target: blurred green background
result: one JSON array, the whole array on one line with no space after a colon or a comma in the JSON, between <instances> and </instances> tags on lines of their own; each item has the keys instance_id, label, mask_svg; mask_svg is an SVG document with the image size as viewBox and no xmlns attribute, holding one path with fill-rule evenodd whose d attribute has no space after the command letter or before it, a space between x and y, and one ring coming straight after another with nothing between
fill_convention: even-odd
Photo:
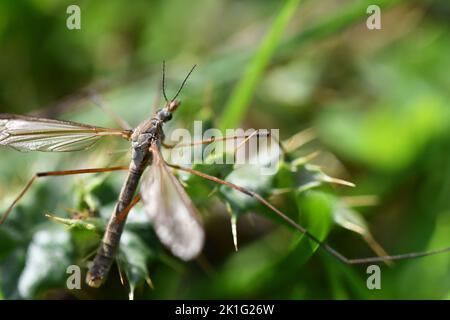
<instances>
[{"instance_id":1,"label":"blurred green background","mask_svg":"<svg viewBox=\"0 0 450 320\"><path fill-rule=\"evenodd\" d=\"M209 127L278 128L283 140L307 128L315 129L316 139L290 154L291 160L320 149L320 155L313 160L325 173L355 182L356 189L324 185L306 187L297 174L315 171L302 165L296 172L288 159L266 186L254 175L241 183L255 184L269 198L283 186L292 189L290 194L273 200L280 207L348 257L374 256L361 237L338 226L344 211L357 219L365 219L378 242L391 254L450 247L450 23L450 3L444 0L426 1L327 0L205 1L11 1L0 1L0 112L38 115L106 126L116 125L88 99L93 92L101 95L121 116L135 126L149 116L159 91L162 59L167 61L168 92L174 92L192 64L199 64L182 95L183 104L170 127L192 127L192 120L203 120ZM203 256L195 262L183 263L170 255L159 244L139 207L133 212L122 245L122 260L136 299L217 298L352 299L450 299L450 254L445 254L421 259L397 262L391 267L380 264L382 290L368 290L366 266L347 266L302 239L276 219L262 219L260 207L240 203L239 197L221 189L218 197L206 197L213 187L191 178L187 189L203 215L207 237ZM125 175L117 173L107 175L55 178L36 183L0 231L0 298L61 299L128 298L129 289L121 285L115 266L106 285L100 289L67 290L65 286L67 265L78 264L84 268L100 237L81 228L70 230L45 218L44 213L70 217L64 208L88 209L106 219L113 207ZM126 154L110 153L128 144L109 140L90 150L69 155L22 153L2 147L0 151L0 209L5 210L33 172L123 164L127 162ZM81 7L81 30L66 29L66 7L72 3ZM382 30L368 30L366 9L371 3L381 6ZM239 251L235 253L226 202L238 216ZM239 172L222 172L216 171L239 182ZM154 289L144 283L150 276Z\"/></svg>"}]
</instances>

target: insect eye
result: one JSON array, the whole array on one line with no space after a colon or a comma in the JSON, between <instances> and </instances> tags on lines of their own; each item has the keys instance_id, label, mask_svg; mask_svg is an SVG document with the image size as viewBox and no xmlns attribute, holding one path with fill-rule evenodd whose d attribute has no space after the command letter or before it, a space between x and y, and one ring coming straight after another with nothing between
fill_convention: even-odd
<instances>
[{"instance_id":1,"label":"insect eye","mask_svg":"<svg viewBox=\"0 0 450 320\"><path fill-rule=\"evenodd\" d=\"M168 121L172 119L172 113L167 111L163 109L164 110L159 111L158 113L158 117L163 121Z\"/></svg>"}]
</instances>

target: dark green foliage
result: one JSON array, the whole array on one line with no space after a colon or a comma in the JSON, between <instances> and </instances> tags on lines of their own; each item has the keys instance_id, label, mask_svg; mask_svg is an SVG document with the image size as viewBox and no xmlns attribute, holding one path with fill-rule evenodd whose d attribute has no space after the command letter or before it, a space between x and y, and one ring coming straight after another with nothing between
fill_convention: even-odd
<instances>
[{"instance_id":1,"label":"dark green foliage","mask_svg":"<svg viewBox=\"0 0 450 320\"><path fill-rule=\"evenodd\" d=\"M193 128L192 121L203 120L203 128L278 128L283 141L306 128L315 127L317 139L284 154L273 175L259 175L260 167L207 164L194 164L193 168L258 192L295 221L350 258L373 256L373 237L391 254L450 247L450 126L449 92L450 48L448 6L444 1L376 1L382 9L382 31L370 31L365 27L366 7L374 1L356 1L344 4L340 1L195 1L126 2L113 0L106 5L91 1L79 1L82 12L82 30L70 31L65 28L66 7L73 2L0 1L0 112L21 113L39 111L45 116L111 127L116 125L89 100L76 97L56 106L56 101L71 94L85 95L84 86L95 88L118 114L135 126L150 115L160 79L161 60L167 60L167 90L171 96L193 63L199 65L181 96L183 103L166 130L168 139L173 128ZM67 265L80 265L84 275L116 201L125 174L115 173L90 176L45 178L35 184L0 229L0 298L43 299L47 298L122 299L129 297L148 299L196 298L379 299L416 298L450 299L450 254L399 262L392 267L382 266L382 291L366 289L366 267L343 265L254 199L229 188L178 171L179 176L202 215L207 237L203 257L187 264L176 259L161 246L140 204L131 212L118 257L105 286L95 291L82 283L82 290L66 289ZM0 151L0 213L7 207L33 172L129 164L129 153L110 153L130 146L108 138L90 151L68 154L20 153L3 147ZM333 176L355 182L355 188L333 184ZM232 224L236 226L238 253L233 244ZM121 286L119 271L129 280ZM309 156L316 150L322 151L316 158Z\"/></svg>"}]
</instances>

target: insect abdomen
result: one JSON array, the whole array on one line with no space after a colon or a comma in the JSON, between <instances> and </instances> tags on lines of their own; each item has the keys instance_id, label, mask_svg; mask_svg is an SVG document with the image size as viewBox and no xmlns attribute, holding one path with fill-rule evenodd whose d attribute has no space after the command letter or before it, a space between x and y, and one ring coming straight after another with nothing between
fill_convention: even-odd
<instances>
[{"instance_id":1,"label":"insect abdomen","mask_svg":"<svg viewBox=\"0 0 450 320\"><path fill-rule=\"evenodd\" d=\"M148 156L146 159L138 164L134 163L130 165L129 173L120 193L119 200L116 206L113 214L109 221L99 249L91 267L87 275L86 281L89 286L97 288L101 286L105 279L112 265L119 246L121 236L126 220L126 216L118 218L131 203L139 182L141 176L148 162Z\"/></svg>"}]
</instances>

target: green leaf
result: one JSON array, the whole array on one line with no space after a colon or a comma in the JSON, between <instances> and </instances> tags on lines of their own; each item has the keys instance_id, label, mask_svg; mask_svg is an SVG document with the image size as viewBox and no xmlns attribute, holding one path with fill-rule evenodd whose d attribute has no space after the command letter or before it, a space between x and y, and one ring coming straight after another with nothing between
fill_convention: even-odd
<instances>
[{"instance_id":1,"label":"green leaf","mask_svg":"<svg viewBox=\"0 0 450 320\"><path fill-rule=\"evenodd\" d=\"M119 249L118 262L121 270L125 273L129 286L129 296L131 301L134 297L134 294L136 287L142 284L146 281L151 285L148 271L147 264L155 255L141 239L139 236L132 232L125 230L122 236Z\"/></svg>"},{"instance_id":2,"label":"green leaf","mask_svg":"<svg viewBox=\"0 0 450 320\"><path fill-rule=\"evenodd\" d=\"M252 166L248 165L236 169L227 176L226 180L236 185L257 193L263 196L271 190L273 184L274 176L272 175L260 175L260 166ZM255 199L241 192L226 186L221 186L220 189L221 194L230 205L233 211L237 214L241 214L253 209L260 203Z\"/></svg>"},{"instance_id":3,"label":"green leaf","mask_svg":"<svg viewBox=\"0 0 450 320\"><path fill-rule=\"evenodd\" d=\"M290 164L283 160L281 160L278 167L278 171L275 178L275 187L281 189L294 189L295 187L295 180L293 172L291 168Z\"/></svg>"},{"instance_id":4,"label":"green leaf","mask_svg":"<svg viewBox=\"0 0 450 320\"><path fill-rule=\"evenodd\" d=\"M346 204L341 201L337 201L335 207L333 211L333 216L335 223L342 227L346 229L354 232L362 236L363 238L375 253L380 256L384 256L388 255L386 251L375 240L370 231L367 223L363 217L357 212L348 207Z\"/></svg>"},{"instance_id":5,"label":"green leaf","mask_svg":"<svg viewBox=\"0 0 450 320\"><path fill-rule=\"evenodd\" d=\"M78 185L75 189L74 198L75 196L75 203L77 210L81 211L88 210L91 212L93 212L99 207L100 203L98 199L94 194L97 191L102 188L105 188L105 182L107 175L100 175L100 176L90 179L88 183L78 183Z\"/></svg>"},{"instance_id":6,"label":"green leaf","mask_svg":"<svg viewBox=\"0 0 450 320\"><path fill-rule=\"evenodd\" d=\"M269 63L282 36L283 32L298 6L300 0L287 0L279 11L271 27L259 49L245 71L244 75L237 86L225 107L219 123L219 128L223 130L234 127L242 121L249 106L252 97L265 69Z\"/></svg>"},{"instance_id":7,"label":"green leaf","mask_svg":"<svg viewBox=\"0 0 450 320\"><path fill-rule=\"evenodd\" d=\"M252 297L256 294L266 293L269 298L272 293L291 285L292 279L296 277L302 268L319 246L301 234L294 241L287 252L275 254L269 250L262 250L260 242L242 249L227 263L219 278L215 280L219 291L226 294L225 298L232 297L232 292L238 292L245 297ZM313 190L297 194L298 210L301 214L301 223L306 227L317 237L322 240L326 237L332 225L332 211L335 198L331 195L321 191ZM272 239L264 242L268 243L276 242L280 234L276 232L266 237ZM237 270L239 265L247 265L243 270Z\"/></svg>"},{"instance_id":8,"label":"green leaf","mask_svg":"<svg viewBox=\"0 0 450 320\"><path fill-rule=\"evenodd\" d=\"M197 206L206 200L211 194L213 190L217 190L221 185L217 183L192 174L185 174L180 172L180 176L182 180L187 186L186 190ZM209 164L207 162L204 164L197 164L193 166L193 169L218 178L223 179L233 170L234 164ZM209 156L207 160L210 161L209 163L215 163L214 160L215 158L222 159L226 159L226 152L221 154L217 154L213 156Z\"/></svg>"},{"instance_id":9,"label":"green leaf","mask_svg":"<svg viewBox=\"0 0 450 320\"><path fill-rule=\"evenodd\" d=\"M73 263L73 253L74 249L71 241L70 234L62 227L55 225L44 224L36 232L33 237L27 252L25 267L20 277L18 285L19 294L24 298L29 299L34 298L47 289L55 287L64 287L67 275L66 272L67 267Z\"/></svg>"},{"instance_id":10,"label":"green leaf","mask_svg":"<svg viewBox=\"0 0 450 320\"><path fill-rule=\"evenodd\" d=\"M48 214L46 214L46 217L57 223L67 226L70 229L74 229L85 230L101 234L105 231L105 225L102 220L97 218L79 219L74 219L62 218Z\"/></svg>"},{"instance_id":11,"label":"green leaf","mask_svg":"<svg viewBox=\"0 0 450 320\"><path fill-rule=\"evenodd\" d=\"M352 231L362 235L369 233L368 226L366 222L362 216L357 212L351 209L343 202L336 203L336 207L333 213L334 221L339 225L344 228Z\"/></svg>"},{"instance_id":12,"label":"green leaf","mask_svg":"<svg viewBox=\"0 0 450 320\"><path fill-rule=\"evenodd\" d=\"M318 190L309 190L305 192L297 192L297 202L300 218L299 220L302 225L309 230L309 232L321 241L325 239L332 227L332 214L336 200L334 196L328 193ZM301 265L309 259L315 251L319 248L318 244L302 234L293 245L291 251L290 256L298 256L296 263Z\"/></svg>"},{"instance_id":13,"label":"green leaf","mask_svg":"<svg viewBox=\"0 0 450 320\"><path fill-rule=\"evenodd\" d=\"M270 194L273 188L277 174L283 161L281 159L281 151L278 145L271 144L268 148L259 148L258 152L249 155L247 164L241 165L236 165L233 171L229 173L225 180L247 190L252 191L264 197L265 195ZM224 185L220 186L220 194L231 207L232 211L238 215L247 212L256 208L261 208L260 204L257 200L242 192Z\"/></svg>"},{"instance_id":14,"label":"green leaf","mask_svg":"<svg viewBox=\"0 0 450 320\"><path fill-rule=\"evenodd\" d=\"M17 239L17 234L13 233L10 229L4 228L0 228L0 242L2 250L0 250L0 261L4 259L11 254L11 253L20 242L18 238Z\"/></svg>"}]
</instances>

